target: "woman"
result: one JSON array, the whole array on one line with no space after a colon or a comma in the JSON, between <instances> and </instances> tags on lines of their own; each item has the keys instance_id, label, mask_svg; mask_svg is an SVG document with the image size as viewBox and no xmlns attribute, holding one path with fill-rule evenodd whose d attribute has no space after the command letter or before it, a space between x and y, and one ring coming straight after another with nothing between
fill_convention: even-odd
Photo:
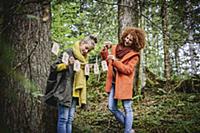
<instances>
[{"instance_id":1,"label":"woman","mask_svg":"<svg viewBox=\"0 0 200 133\"><path fill-rule=\"evenodd\" d=\"M133 83L135 71L135 67L139 61L139 56L140 58L139 52L145 45L145 33L142 29L131 27L127 27L122 34L121 39L119 44L115 45L105 44L104 47L101 52L102 59L106 60L108 65L108 69L106 82L105 91L109 94L108 101L108 106L109 110L113 113L116 119L125 127L124 132L127 133L131 133L135 131L132 129L133 119L132 101L133 89ZM125 113L119 110L117 106L118 100L122 100L123 107L125 111ZM111 48L111 54L109 55L108 49Z\"/></svg>"}]
</instances>

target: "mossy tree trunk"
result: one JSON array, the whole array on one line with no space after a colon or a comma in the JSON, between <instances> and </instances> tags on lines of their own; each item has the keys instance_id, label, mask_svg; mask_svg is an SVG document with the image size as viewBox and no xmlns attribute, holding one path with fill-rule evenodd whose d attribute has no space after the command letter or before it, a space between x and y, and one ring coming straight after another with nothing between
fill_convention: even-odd
<instances>
[{"instance_id":1,"label":"mossy tree trunk","mask_svg":"<svg viewBox=\"0 0 200 133\"><path fill-rule=\"evenodd\" d=\"M55 126L46 123L54 120L49 118L54 118L53 113L46 115L51 109L47 109L41 101L41 98L39 94L43 94L49 69L49 67L51 56L50 25L50 1L48 0L38 1L40 0L25 0L21 1L15 0L10 0L8 1L2 1L0 5L1 13L1 26L0 30L1 54L0 80L1 86L0 100L1 116L2 116L1 120L10 130L10 132L18 132L22 133L33 132L37 133L48 132L55 132ZM45 128L47 124L49 129Z\"/></svg>"}]
</instances>

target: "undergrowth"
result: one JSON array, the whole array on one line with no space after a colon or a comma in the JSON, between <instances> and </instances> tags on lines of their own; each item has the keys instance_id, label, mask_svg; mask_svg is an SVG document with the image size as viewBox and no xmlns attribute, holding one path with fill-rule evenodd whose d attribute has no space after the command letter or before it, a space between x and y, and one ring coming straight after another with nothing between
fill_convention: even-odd
<instances>
[{"instance_id":1,"label":"undergrowth","mask_svg":"<svg viewBox=\"0 0 200 133\"><path fill-rule=\"evenodd\" d=\"M143 99L140 100L133 98L134 104L133 103L134 115L134 128L137 133L196 133L200 132L200 97L199 93L184 93L178 92L164 93L162 94L151 91L146 91L144 95ZM88 84L89 88L88 89L88 101L87 108L85 109L78 108L74 122L74 132L77 133L123 133L123 127L116 121L114 117L109 111L107 107L107 95L104 91L103 87L105 82L100 79L90 81L89 78ZM119 101L119 108L123 109L121 104Z\"/></svg>"}]
</instances>

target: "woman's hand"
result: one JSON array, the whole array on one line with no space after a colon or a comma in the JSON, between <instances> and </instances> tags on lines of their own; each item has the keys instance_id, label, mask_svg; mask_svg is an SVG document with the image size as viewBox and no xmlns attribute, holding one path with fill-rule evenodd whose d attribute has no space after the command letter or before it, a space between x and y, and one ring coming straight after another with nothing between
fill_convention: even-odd
<instances>
[{"instance_id":1,"label":"woman's hand","mask_svg":"<svg viewBox=\"0 0 200 133\"><path fill-rule=\"evenodd\" d=\"M110 49L112 45L112 42L108 41L106 41L105 43L104 41L103 50Z\"/></svg>"},{"instance_id":2,"label":"woman's hand","mask_svg":"<svg viewBox=\"0 0 200 133\"><path fill-rule=\"evenodd\" d=\"M107 59L110 60L116 60L115 56L113 55L108 55Z\"/></svg>"}]
</instances>

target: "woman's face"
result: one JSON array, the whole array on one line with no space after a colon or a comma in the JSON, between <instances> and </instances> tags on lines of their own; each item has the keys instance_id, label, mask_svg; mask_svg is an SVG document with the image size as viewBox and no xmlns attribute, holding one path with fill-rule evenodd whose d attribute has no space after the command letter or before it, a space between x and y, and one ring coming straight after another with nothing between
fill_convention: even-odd
<instances>
[{"instance_id":1,"label":"woman's face","mask_svg":"<svg viewBox=\"0 0 200 133\"><path fill-rule=\"evenodd\" d=\"M124 45L128 47L132 45L133 43L133 36L130 34L129 34L125 37L124 41Z\"/></svg>"},{"instance_id":2,"label":"woman's face","mask_svg":"<svg viewBox=\"0 0 200 133\"><path fill-rule=\"evenodd\" d=\"M94 47L94 46L86 43L82 43L80 46L80 51L83 56L86 56Z\"/></svg>"}]
</instances>

